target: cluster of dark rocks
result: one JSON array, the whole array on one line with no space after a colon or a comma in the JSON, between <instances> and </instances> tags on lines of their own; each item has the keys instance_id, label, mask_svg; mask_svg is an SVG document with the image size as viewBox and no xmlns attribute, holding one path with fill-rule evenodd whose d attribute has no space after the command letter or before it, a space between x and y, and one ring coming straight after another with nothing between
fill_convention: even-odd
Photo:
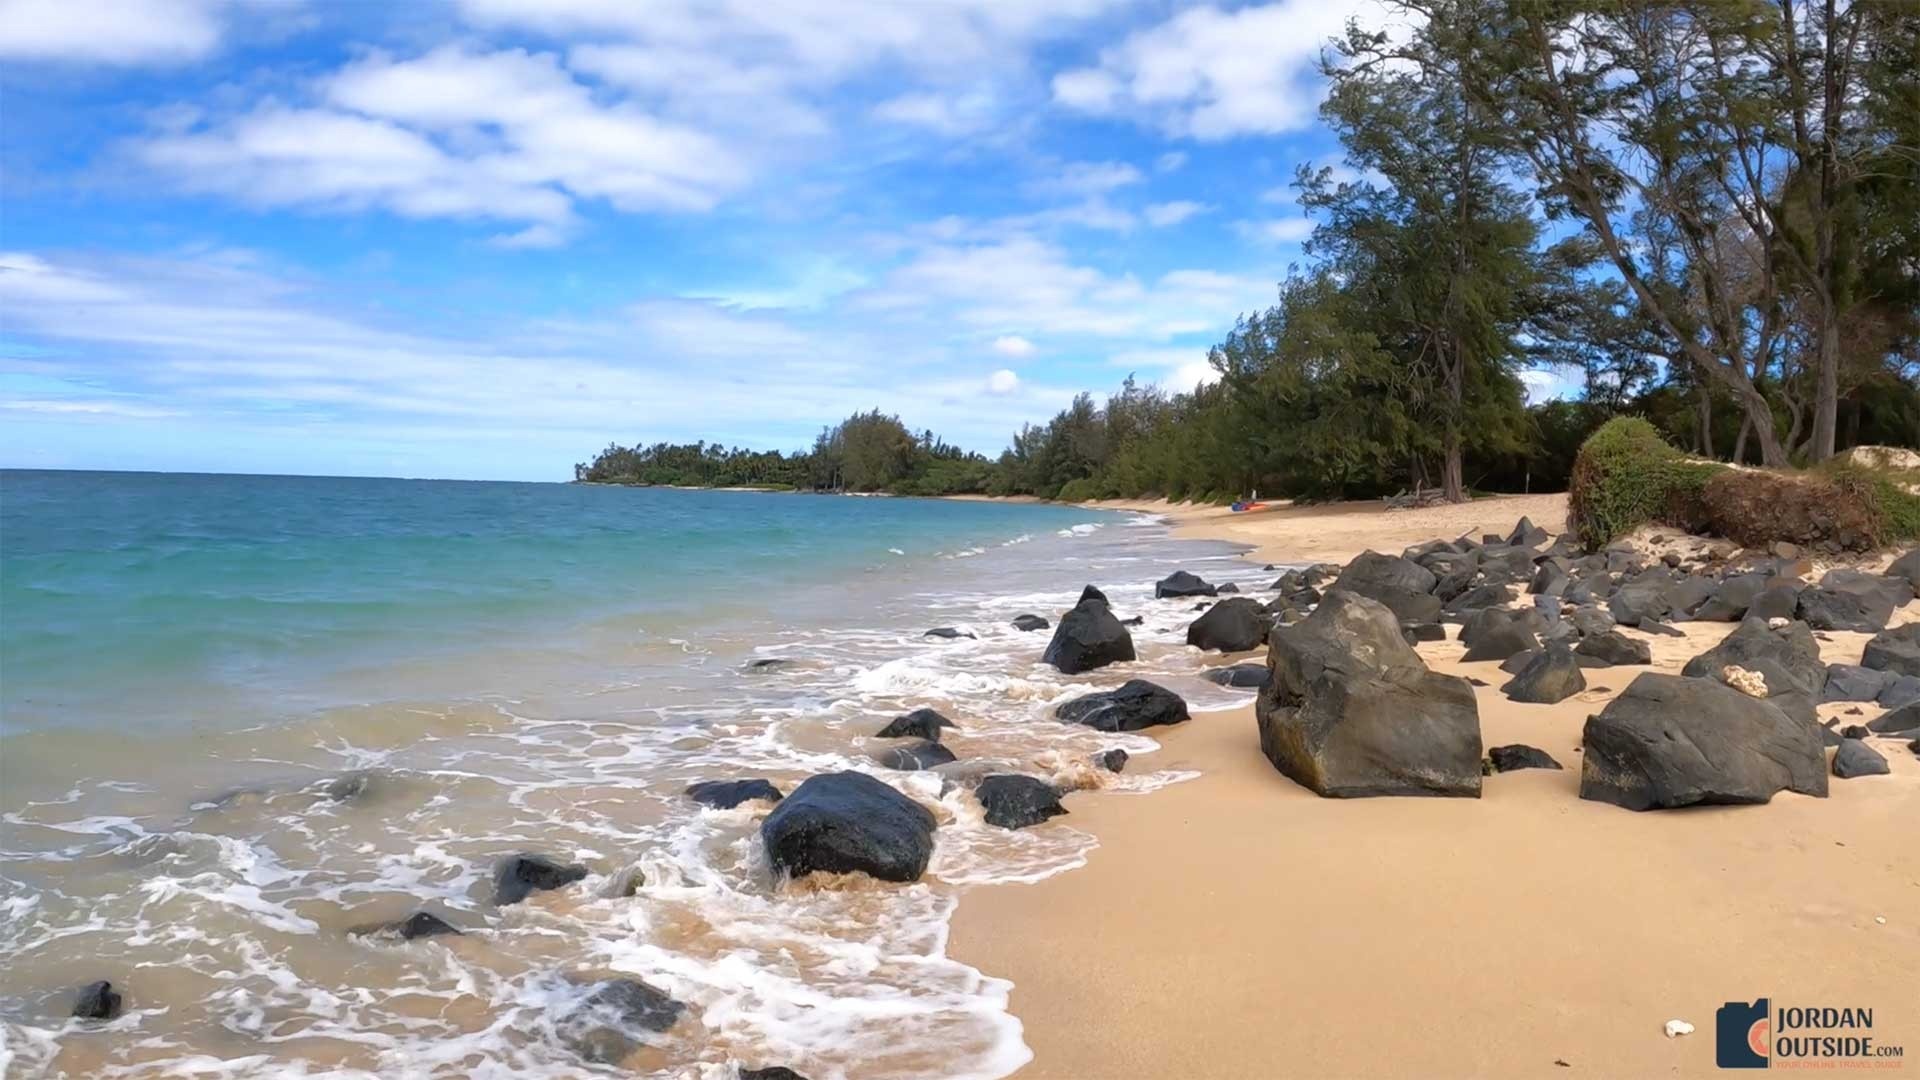
<instances>
[{"instance_id":1,"label":"cluster of dark rocks","mask_svg":"<svg viewBox=\"0 0 1920 1080\"><path fill-rule=\"evenodd\" d=\"M1650 664L1648 641L1621 631L1679 635L1674 623L1697 620L1739 623L1721 643L1689 661L1680 676L1642 672L1584 728L1581 796L1637 809L1766 801L1779 789L1824 796L1829 774L1843 778L1887 770L1884 759L1858 736L1911 734L1920 753L1920 623L1888 629L1893 612L1920 593L1920 551L1896 560L1885 575L1837 568L1808 584L1812 567L1789 548L1747 553L1730 544L1707 545L1697 555L1653 557L1624 542L1587 554L1524 519L1509 534L1420 543L1395 556L1367 551L1347 564L1286 571L1271 587L1267 665L1237 664L1208 673L1216 683L1256 689L1261 749L1280 771L1323 796L1477 795L1481 774L1560 765L1536 747L1497 747L1482 759L1477 715L1468 681L1430 672L1410 644L1445 639L1444 624L1457 623L1466 661L1497 661L1510 677L1499 690L1516 702L1554 704L1585 690L1591 669ZM1837 732L1818 723L1817 706L1824 701L1873 701L1890 711L1866 725ZM1873 633L1858 664L1824 664L1816 635L1840 631ZM1837 748L1830 767L1823 748Z\"/></svg>"}]
</instances>

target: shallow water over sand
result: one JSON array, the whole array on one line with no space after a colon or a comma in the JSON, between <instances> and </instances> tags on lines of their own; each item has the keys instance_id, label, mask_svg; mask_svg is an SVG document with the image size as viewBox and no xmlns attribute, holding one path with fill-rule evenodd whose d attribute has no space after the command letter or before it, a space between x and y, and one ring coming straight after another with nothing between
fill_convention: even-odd
<instances>
[{"instance_id":1,"label":"shallow water over sand","mask_svg":"<svg viewBox=\"0 0 1920 1080\"><path fill-rule=\"evenodd\" d=\"M473 627L453 646L299 668L284 699L251 675L170 722L142 723L139 692L87 694L88 717L4 735L0 811L0 1072L10 1075L576 1076L608 1071L583 1059L566 1019L599 977L641 978L690 1006L675 1027L619 1060L622 1070L670 1076L731 1076L734 1066L788 1065L811 1077L1004 1076L1028 1056L1003 982L944 956L948 918L966 884L1039 879L1079 865L1093 841L1066 818L1016 833L987 827L958 778L1003 770L1143 792L1184 778L1153 769L1153 740L1065 726L1046 715L1058 701L1141 674L1163 680L1201 709L1246 700L1193 677L1216 662L1181 645L1195 602L1151 599L1151 582L1178 565L1250 587L1266 578L1224 546L1173 541L1149 518L1048 509L860 538L861 555L796 574L759 555L764 574L681 578L712 602L588 603L571 623L548 614ZM928 876L913 886L879 886L862 879L776 884L757 840L763 805L704 811L681 794L695 780L766 776L787 790L807 775L849 767L873 771L931 808L942 822ZM1020 634L1007 621L1023 611L1056 618L1087 581L1102 585L1122 614L1140 614L1140 663L1070 679L1037 664L1047 633ZM961 760L935 773L887 773L870 760L887 742L869 737L893 715L927 704L959 723L945 740ZM586 880L503 909L492 904L491 869L500 857L527 850L587 866ZM66 1020L74 986L107 977L127 994L127 1014L106 1025ZM464 932L407 942L352 931L422 908ZM817 514L873 501L736 496L777 519L782 502ZM1143 755L1118 778L1088 767L1093 752L1118 746ZM947 641L922 636L932 626L955 626L978 636ZM939 547L940 531L968 531L969 543ZM117 702L122 721L98 714L93 701ZM194 697L175 679L164 700ZM63 715L43 697L32 716ZM676 556L656 547L650 573Z\"/></svg>"}]
</instances>

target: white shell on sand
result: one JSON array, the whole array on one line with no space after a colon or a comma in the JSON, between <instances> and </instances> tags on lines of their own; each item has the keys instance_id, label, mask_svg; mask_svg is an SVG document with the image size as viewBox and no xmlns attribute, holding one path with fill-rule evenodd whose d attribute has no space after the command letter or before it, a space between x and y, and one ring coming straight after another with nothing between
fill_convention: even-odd
<instances>
[{"instance_id":1,"label":"white shell on sand","mask_svg":"<svg viewBox=\"0 0 1920 1080\"><path fill-rule=\"evenodd\" d=\"M1671 1038L1691 1034L1694 1030L1694 1025L1683 1020L1675 1019L1666 1022L1664 1029L1666 1037Z\"/></svg>"}]
</instances>

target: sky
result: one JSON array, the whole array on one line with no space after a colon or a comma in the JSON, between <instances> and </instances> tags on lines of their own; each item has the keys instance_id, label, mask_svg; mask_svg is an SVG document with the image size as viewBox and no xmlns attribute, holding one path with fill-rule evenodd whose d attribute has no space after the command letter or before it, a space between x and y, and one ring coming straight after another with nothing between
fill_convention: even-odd
<instances>
[{"instance_id":1,"label":"sky","mask_svg":"<svg viewBox=\"0 0 1920 1080\"><path fill-rule=\"evenodd\" d=\"M1205 354L1241 314L1269 306L1310 229L1290 188L1299 165L1338 165L1338 143L1318 122L1320 48L1352 17L1383 21L1375 0L1288 0L1240 7L1091 0L495 0L0 0L0 465L555 480L610 442L707 441L793 450L850 412L876 407L967 448L995 455L1023 422L1042 422L1082 391L1109 393L1129 374L1182 391L1208 375Z\"/></svg>"}]
</instances>

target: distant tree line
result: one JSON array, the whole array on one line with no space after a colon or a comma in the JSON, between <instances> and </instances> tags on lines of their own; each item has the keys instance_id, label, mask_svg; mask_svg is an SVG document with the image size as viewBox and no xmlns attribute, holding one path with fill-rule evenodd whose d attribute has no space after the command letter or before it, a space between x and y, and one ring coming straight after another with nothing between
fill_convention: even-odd
<instances>
[{"instance_id":1,"label":"distant tree line","mask_svg":"<svg viewBox=\"0 0 1920 1080\"><path fill-rule=\"evenodd\" d=\"M854 415L820 433L810 450L791 453L747 450L702 442L628 447L611 445L589 462L575 465L576 482L699 487L750 487L783 490L890 493L908 495L939 495L986 492L994 466L984 455L963 451L927 431L916 435L894 417L876 410Z\"/></svg>"},{"instance_id":2,"label":"distant tree line","mask_svg":"<svg viewBox=\"0 0 1920 1080\"><path fill-rule=\"evenodd\" d=\"M1854 444L1920 446L1920 4L1800 0L1710 0L1657 5L1625 0L1399 0L1393 35L1351 27L1322 58L1330 89L1321 114L1344 148L1343 170L1301 168L1294 185L1315 223L1304 266L1289 267L1274 307L1244 316L1208 357L1218 379L1184 394L1128 380L1102 403L1085 393L1045 424L1025 426L995 462L962 452L874 411L823 432L811 451L786 457L702 447L609 448L581 477L940 494L979 491L1074 500L1114 496L1339 498L1432 487L1457 501L1475 490L1562 489L1581 441L1611 417L1641 415L1675 446L1717 460L1767 465L1815 464ZM1521 375L1529 369L1568 373L1581 384L1577 397L1529 405Z\"/></svg>"}]
</instances>

